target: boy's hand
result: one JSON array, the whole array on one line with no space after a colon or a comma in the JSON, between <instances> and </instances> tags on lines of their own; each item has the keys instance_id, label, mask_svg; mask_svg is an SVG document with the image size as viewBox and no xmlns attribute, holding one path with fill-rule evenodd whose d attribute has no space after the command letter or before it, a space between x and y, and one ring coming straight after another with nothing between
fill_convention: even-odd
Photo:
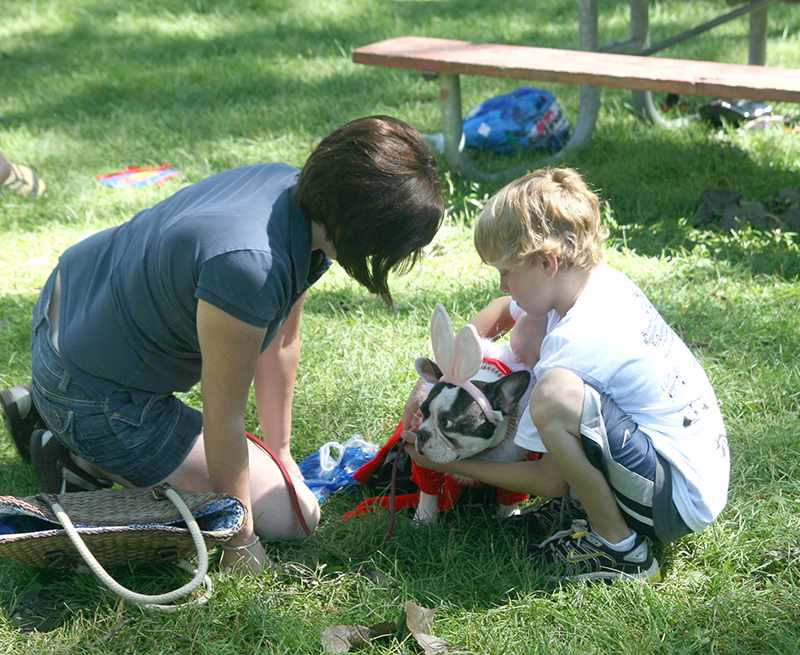
<instances>
[{"instance_id":1,"label":"boy's hand","mask_svg":"<svg viewBox=\"0 0 800 655\"><path fill-rule=\"evenodd\" d=\"M431 460L417 451L415 447L412 443L407 443L405 449L414 462L426 469L436 471L442 471L447 472L449 468L447 464L443 464L437 463Z\"/></svg>"},{"instance_id":2,"label":"boy's hand","mask_svg":"<svg viewBox=\"0 0 800 655\"><path fill-rule=\"evenodd\" d=\"M405 449L414 462L421 467L429 470L461 475L483 481L480 475L482 469L487 461L468 458L453 461L445 464L435 462L417 451L413 444L406 444Z\"/></svg>"},{"instance_id":3,"label":"boy's hand","mask_svg":"<svg viewBox=\"0 0 800 655\"><path fill-rule=\"evenodd\" d=\"M404 425L400 435L403 440L409 444L415 444L416 442L418 428L421 422L421 417L419 414L415 414L411 420L409 426Z\"/></svg>"}]
</instances>

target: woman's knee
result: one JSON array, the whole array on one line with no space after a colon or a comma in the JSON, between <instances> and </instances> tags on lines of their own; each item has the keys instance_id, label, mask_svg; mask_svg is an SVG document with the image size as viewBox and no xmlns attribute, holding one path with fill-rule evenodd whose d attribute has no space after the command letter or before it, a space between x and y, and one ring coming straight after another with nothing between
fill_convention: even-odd
<instances>
[{"instance_id":1,"label":"woman's knee","mask_svg":"<svg viewBox=\"0 0 800 655\"><path fill-rule=\"evenodd\" d=\"M11 172L11 168L10 164L6 158L0 153L0 186L4 183L9 176Z\"/></svg>"},{"instance_id":2,"label":"woman's knee","mask_svg":"<svg viewBox=\"0 0 800 655\"><path fill-rule=\"evenodd\" d=\"M320 519L320 512L319 505L314 498L313 502L308 503L300 501L297 506L287 507L282 512L273 504L269 502L269 509L263 512L258 513L258 503L254 504L253 509L258 515L255 524L256 533L263 538L278 540L289 540L305 538L315 531Z\"/></svg>"},{"instance_id":3,"label":"woman's knee","mask_svg":"<svg viewBox=\"0 0 800 655\"><path fill-rule=\"evenodd\" d=\"M256 531L262 538L279 539L296 539L305 537L315 530L320 520L320 506L312 491L298 479L294 478L290 486L281 475L267 479L261 476L254 476L251 469L251 500L253 508Z\"/></svg>"},{"instance_id":4,"label":"woman's knee","mask_svg":"<svg viewBox=\"0 0 800 655\"><path fill-rule=\"evenodd\" d=\"M308 536L318 528L321 513L319 503L313 491L300 481L294 477L294 492L297 502L292 504L292 513L289 522L287 539L301 539ZM288 493L292 492L287 488Z\"/></svg>"},{"instance_id":5,"label":"woman's knee","mask_svg":"<svg viewBox=\"0 0 800 655\"><path fill-rule=\"evenodd\" d=\"M300 538L308 536L308 532L314 532L319 523L321 516L321 510L320 505L315 495L306 485L295 480L295 486L298 496L298 503L300 507L305 525L302 525L299 515L295 517L297 525L295 538ZM297 514L296 507L295 514Z\"/></svg>"}]
</instances>

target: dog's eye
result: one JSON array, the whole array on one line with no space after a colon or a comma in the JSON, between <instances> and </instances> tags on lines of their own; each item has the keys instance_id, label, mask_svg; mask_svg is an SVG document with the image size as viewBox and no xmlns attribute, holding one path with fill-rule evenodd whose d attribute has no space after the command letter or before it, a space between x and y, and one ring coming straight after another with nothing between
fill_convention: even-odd
<instances>
[{"instance_id":1,"label":"dog's eye","mask_svg":"<svg viewBox=\"0 0 800 655\"><path fill-rule=\"evenodd\" d=\"M452 428L454 424L450 419L444 418L440 418L440 425L443 429L448 430Z\"/></svg>"}]
</instances>

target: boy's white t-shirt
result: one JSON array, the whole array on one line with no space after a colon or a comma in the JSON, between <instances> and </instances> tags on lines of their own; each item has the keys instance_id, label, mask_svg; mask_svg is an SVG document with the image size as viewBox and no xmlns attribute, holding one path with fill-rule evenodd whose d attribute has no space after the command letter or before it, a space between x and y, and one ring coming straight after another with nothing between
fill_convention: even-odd
<instances>
[{"instance_id":1,"label":"boy's white t-shirt","mask_svg":"<svg viewBox=\"0 0 800 655\"><path fill-rule=\"evenodd\" d=\"M726 431L714 392L703 369L688 348L663 319L641 290L623 274L602 264L592 274L588 284L563 319L554 310L549 316L547 333L542 343L540 359L534 370L536 378L553 367L570 370L599 391L610 396L652 440L654 447L672 466L673 500L687 526L695 532L703 530L723 509L727 501L730 465ZM546 451L528 412L524 412L514 441L522 447L534 451Z\"/></svg>"}]
</instances>

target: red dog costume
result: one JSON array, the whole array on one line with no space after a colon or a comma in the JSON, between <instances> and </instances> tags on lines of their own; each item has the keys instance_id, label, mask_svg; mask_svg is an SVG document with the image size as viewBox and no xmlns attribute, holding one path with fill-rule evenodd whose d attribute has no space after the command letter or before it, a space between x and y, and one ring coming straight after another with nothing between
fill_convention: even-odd
<instances>
[{"instance_id":1,"label":"red dog costume","mask_svg":"<svg viewBox=\"0 0 800 655\"><path fill-rule=\"evenodd\" d=\"M438 506L441 511L448 511L454 508L467 488L489 486L474 480L469 481L446 473L426 469L412 462L412 479L423 493L438 496ZM397 427L389 440L373 458L355 472L354 477L359 483L366 485L374 471L384 464L388 455L401 442L402 421ZM387 496L382 496L365 500L355 509L346 514L345 518L362 515L378 507L388 509L391 498ZM514 505L529 498L527 494L497 488L497 499L499 504L509 506ZM419 492L395 497L395 509L416 508L419 501ZM485 358L484 362L496 368L503 376L512 373L510 369L497 359ZM516 424L516 410L509 423L509 431L513 430ZM527 459L532 460L540 459L541 453L531 453Z\"/></svg>"}]
</instances>

